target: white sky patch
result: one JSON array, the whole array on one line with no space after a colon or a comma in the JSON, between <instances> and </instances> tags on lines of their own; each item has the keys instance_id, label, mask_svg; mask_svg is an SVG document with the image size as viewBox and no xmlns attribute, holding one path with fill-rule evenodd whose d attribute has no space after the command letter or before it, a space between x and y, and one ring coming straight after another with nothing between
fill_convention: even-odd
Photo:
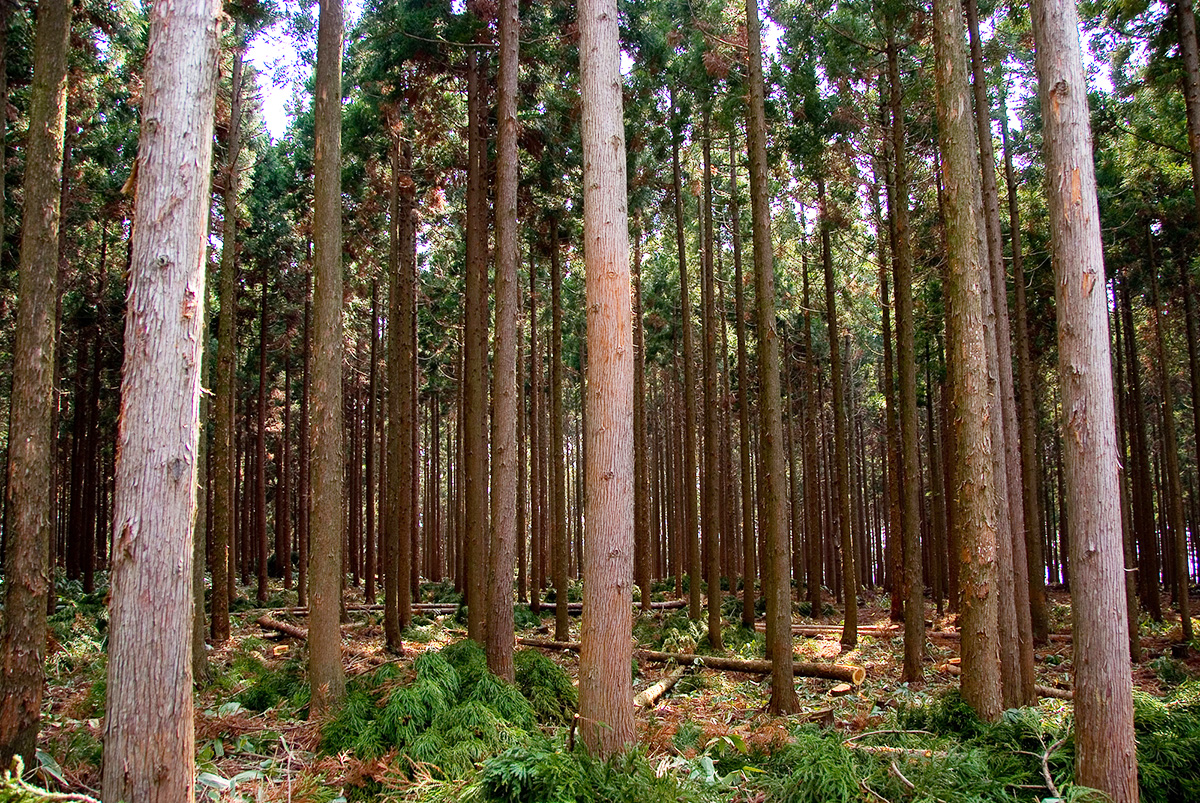
<instances>
[{"instance_id":1,"label":"white sky patch","mask_svg":"<svg viewBox=\"0 0 1200 803\"><path fill-rule=\"evenodd\" d=\"M247 50L246 58L258 71L259 92L265 126L272 140L276 140L284 135L291 121L288 106L295 95L302 89L308 70L301 62L298 45L288 33L285 22L281 21L257 34ZM362 13L364 0L345 0L345 26L348 31L356 24Z\"/></svg>"}]
</instances>

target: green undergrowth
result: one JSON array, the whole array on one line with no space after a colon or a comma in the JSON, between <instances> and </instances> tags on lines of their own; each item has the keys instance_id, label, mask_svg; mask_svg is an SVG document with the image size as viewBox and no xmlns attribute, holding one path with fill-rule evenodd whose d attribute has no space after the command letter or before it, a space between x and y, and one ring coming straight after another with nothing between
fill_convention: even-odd
<instances>
[{"instance_id":1,"label":"green undergrowth","mask_svg":"<svg viewBox=\"0 0 1200 803\"><path fill-rule=\"evenodd\" d=\"M350 753L361 759L377 758L395 749L409 761L411 767L436 779L453 780L470 776L481 762L512 748L543 749L548 739L539 726L567 723L576 705L574 689L563 671L547 658L525 650L515 654L518 685L509 684L488 671L484 652L475 642L464 640L449 645L439 651L425 651L407 671L391 663L350 683L345 704L337 716L323 727L322 750L328 753Z\"/></svg>"},{"instance_id":2,"label":"green undergrowth","mask_svg":"<svg viewBox=\"0 0 1200 803\"><path fill-rule=\"evenodd\" d=\"M1190 681L1177 688L1165 699L1138 692L1134 694L1135 722L1138 744L1139 782L1142 803L1168 803L1200 800L1200 681Z\"/></svg>"}]
</instances>

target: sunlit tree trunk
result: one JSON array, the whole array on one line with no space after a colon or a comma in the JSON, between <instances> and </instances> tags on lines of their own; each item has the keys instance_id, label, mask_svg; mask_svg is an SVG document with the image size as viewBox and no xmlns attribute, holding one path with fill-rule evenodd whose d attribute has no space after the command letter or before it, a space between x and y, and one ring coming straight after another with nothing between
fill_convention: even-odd
<instances>
[{"instance_id":1,"label":"sunlit tree trunk","mask_svg":"<svg viewBox=\"0 0 1200 803\"><path fill-rule=\"evenodd\" d=\"M311 711L320 716L342 700L345 684L341 655L340 610L342 571L343 453L342 378L342 315L343 293L341 225L341 76L343 21L341 0L321 0L315 90L314 133L313 268L314 345L313 374L311 517L309 556L309 679L311 687Z\"/></svg>"},{"instance_id":2,"label":"sunlit tree trunk","mask_svg":"<svg viewBox=\"0 0 1200 803\"><path fill-rule=\"evenodd\" d=\"M948 363L955 365L953 373L956 456L954 489L958 492L954 521L960 532L962 556L959 577L961 591L962 695L983 719L990 721L1000 716L1001 708L996 589L997 571L996 489L994 484L991 431L988 425L988 397L981 282L984 275L985 251L976 138L971 125L962 11L955 0L936 0L934 7L935 70L939 147L942 154L947 255Z\"/></svg>"},{"instance_id":3,"label":"sunlit tree trunk","mask_svg":"<svg viewBox=\"0 0 1200 803\"><path fill-rule=\"evenodd\" d=\"M588 360L585 400L589 412L585 436L588 443L586 473L587 511L583 561L584 597L579 680L579 729L584 742L592 753L607 758L635 740L630 665L632 656L631 581L633 558L633 386L634 382L624 138L616 0L583 0L579 5L584 191L584 254L586 263ZM558 607L565 607L565 598L558 599Z\"/></svg>"},{"instance_id":4,"label":"sunlit tree trunk","mask_svg":"<svg viewBox=\"0 0 1200 803\"><path fill-rule=\"evenodd\" d=\"M133 253L128 289L115 488L103 787L105 800L175 803L194 800L194 741L191 657L191 562L196 490L204 284L220 4L212 1L182 6L159 2L151 10L147 61L143 76L142 120L157 123L142 126L138 151L137 205L133 222Z\"/></svg>"},{"instance_id":5,"label":"sunlit tree trunk","mask_svg":"<svg viewBox=\"0 0 1200 803\"><path fill-rule=\"evenodd\" d=\"M745 3L749 47L748 62L749 89L747 111L747 125L757 308L761 466L759 479L765 547L762 553L763 590L767 600L769 654L773 656L772 666L770 711L779 714L795 713L799 707L795 689L792 663L791 610L789 575L787 497L780 380L780 351L775 312L775 287L766 147L766 127L762 59L761 28L757 0L749 0Z\"/></svg>"}]
</instances>

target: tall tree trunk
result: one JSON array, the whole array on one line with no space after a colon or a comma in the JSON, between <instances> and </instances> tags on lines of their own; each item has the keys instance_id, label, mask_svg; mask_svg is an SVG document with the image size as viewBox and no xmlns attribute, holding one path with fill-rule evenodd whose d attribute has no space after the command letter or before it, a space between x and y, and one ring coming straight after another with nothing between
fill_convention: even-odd
<instances>
[{"instance_id":1,"label":"tall tree trunk","mask_svg":"<svg viewBox=\"0 0 1200 803\"><path fill-rule=\"evenodd\" d=\"M825 287L826 314L829 331L832 403L833 407L835 499L840 536L843 593L845 609L844 625L841 640L843 647L850 648L857 644L857 585L854 549L851 531L851 513L849 467L846 421L846 409L842 367L841 341L834 282L827 202L823 177L817 177L820 211L820 231Z\"/></svg>"},{"instance_id":2,"label":"tall tree trunk","mask_svg":"<svg viewBox=\"0 0 1200 803\"><path fill-rule=\"evenodd\" d=\"M489 573L486 628L487 663L492 672L508 680L514 679L513 575L516 549L517 451L524 446L517 443L517 320L520 308L518 288L519 235L517 217L518 162L517 139L517 92L520 23L517 0L501 0L499 10L499 70L497 94L497 147L494 215L496 232L495 280L496 315L494 333L491 504L492 543L489 553Z\"/></svg>"},{"instance_id":3,"label":"tall tree trunk","mask_svg":"<svg viewBox=\"0 0 1200 803\"><path fill-rule=\"evenodd\" d=\"M617 8L616 0L585 0L579 4L584 184L584 252L586 267L589 354L586 383L587 428L587 530L583 560L584 596L580 662L580 737L592 753L604 759L627 747L635 738L631 697L632 621L630 615L634 536L633 507L633 392L634 380L626 183Z\"/></svg>"},{"instance_id":4,"label":"tall tree trunk","mask_svg":"<svg viewBox=\"0 0 1200 803\"><path fill-rule=\"evenodd\" d=\"M683 476L682 480L684 513L683 523L686 542L689 583L689 617L697 621L701 615L700 579L702 572L702 565L697 516L696 483L697 470L696 417L694 355L695 351L684 227L681 172L679 152L682 121L674 119L677 110L674 87L670 88L672 140L673 192L676 229L676 241L680 280L684 409Z\"/></svg>"},{"instance_id":5,"label":"tall tree trunk","mask_svg":"<svg viewBox=\"0 0 1200 803\"><path fill-rule=\"evenodd\" d=\"M486 582L488 537L487 378L488 302L485 165L486 161L486 145L481 136L483 105L479 63L473 48L468 55L468 178L467 203L464 371L465 414L464 423L466 522L466 598L468 605L468 637L481 644L485 641Z\"/></svg>"},{"instance_id":6,"label":"tall tree trunk","mask_svg":"<svg viewBox=\"0 0 1200 803\"><path fill-rule=\"evenodd\" d=\"M568 580L568 552L565 444L563 399L564 389L562 342L562 274L558 222L557 216L551 212L550 222L552 333L550 346L551 350L550 473L553 508L551 550L553 557L552 573L556 604L556 619L555 636L557 640L570 639L569 617L566 603Z\"/></svg>"},{"instance_id":7,"label":"tall tree trunk","mask_svg":"<svg viewBox=\"0 0 1200 803\"><path fill-rule=\"evenodd\" d=\"M1000 118L1009 214L1014 294L1014 312L1017 355L1019 399L1018 416L1021 466L1022 470L1022 504L1032 635L1035 643L1046 643L1049 629L1045 584L1045 565L1040 524L1041 515L1038 489L1040 484L1036 451L1036 430L1037 418L1033 388L1033 367L1030 348L1023 254L1016 181L1008 141L1008 119L1004 91L1000 91Z\"/></svg>"},{"instance_id":8,"label":"tall tree trunk","mask_svg":"<svg viewBox=\"0 0 1200 803\"><path fill-rule=\"evenodd\" d=\"M899 423L904 480L900 487L901 495L905 603L904 664L903 678L910 682L920 682L924 676L922 663L925 641L924 580L922 574L918 479L921 475L916 389L915 329L912 292L912 257L909 233L909 201L904 114L898 52L891 23L889 19L888 44L892 145L895 200L892 207L896 237L894 261L897 331L897 356L899 380Z\"/></svg>"},{"instance_id":9,"label":"tall tree trunk","mask_svg":"<svg viewBox=\"0 0 1200 803\"><path fill-rule=\"evenodd\" d=\"M981 283L986 256L985 251L976 141L970 119L962 112L969 107L962 11L955 0L936 0L934 7L935 70L939 140L944 169L945 225L948 254L948 363L956 365L953 372L956 455L955 487L958 493L955 522L960 531L962 553L960 623L962 638L962 692L965 699L985 721L995 720L1001 714L999 655L997 638L996 493L993 470L991 433L988 424L988 398Z\"/></svg>"},{"instance_id":10,"label":"tall tree trunk","mask_svg":"<svg viewBox=\"0 0 1200 803\"><path fill-rule=\"evenodd\" d=\"M260 278L260 304L259 383L257 399L256 458L256 534L258 561L256 602L261 606L266 605L268 586L268 556L266 466L267 459L266 444L266 357L267 343L266 339L267 307L266 293L267 287L266 263L264 262Z\"/></svg>"},{"instance_id":11,"label":"tall tree trunk","mask_svg":"<svg viewBox=\"0 0 1200 803\"><path fill-rule=\"evenodd\" d=\"M133 223L133 259L129 278L115 490L103 788L106 801L193 801L194 743L190 624L192 614L191 563L195 513L204 283L220 7L216 2L173 5L161 2L151 9L146 68L143 73L142 118L158 124L141 128L138 157L137 206ZM58 19L51 7L43 4L40 20ZM61 58L65 56L65 39L55 39Z\"/></svg>"},{"instance_id":12,"label":"tall tree trunk","mask_svg":"<svg viewBox=\"0 0 1200 803\"><path fill-rule=\"evenodd\" d=\"M990 332L985 328L989 346L989 372L994 361L990 343L995 342L994 363L996 368L992 405L994 454L999 509L1000 613L1002 680L1007 708L1028 704L1035 701L1032 638L1029 608L1028 576L1023 528L1022 480L1012 372L1011 340L1000 228L999 200L995 171L995 158L980 39L977 2L966 0L965 6L970 40L976 127L982 171L982 194L988 258L984 299L985 327L991 322Z\"/></svg>"},{"instance_id":13,"label":"tall tree trunk","mask_svg":"<svg viewBox=\"0 0 1200 803\"><path fill-rule=\"evenodd\" d=\"M312 467L309 599L310 610L309 669L312 713L319 716L339 704L346 690L341 656L340 611L342 568L341 517L344 497L342 421L342 321L343 281L341 255L341 72L343 27L342 0L321 0L315 87L314 134L314 206L313 219L314 327L318 346L313 367Z\"/></svg>"},{"instance_id":14,"label":"tall tree trunk","mask_svg":"<svg viewBox=\"0 0 1200 803\"><path fill-rule=\"evenodd\" d=\"M7 494L12 506L11 531L6 528L5 580L5 612L0 635L0 766L9 767L13 755L22 755L30 767L34 765L43 691L43 667L46 644L46 619L52 570L49 558L54 530L52 494L54 445L55 307L59 293L56 271L46 268L56 262L59 234L60 206L71 7L67 0L43 0L39 5L29 115L22 228L13 365Z\"/></svg>"},{"instance_id":15,"label":"tall tree trunk","mask_svg":"<svg viewBox=\"0 0 1200 803\"><path fill-rule=\"evenodd\" d=\"M236 512L235 479L236 469L236 383L238 270L236 253L238 180L237 161L241 143L240 134L244 48L244 23L235 23L230 113L231 117L225 159L221 166L223 177L223 215L222 251L220 268L217 373L215 393L214 470L214 518L213 591L211 609L211 634L215 644L221 644L230 637L229 605L231 600L232 556Z\"/></svg>"},{"instance_id":16,"label":"tall tree trunk","mask_svg":"<svg viewBox=\"0 0 1200 803\"><path fill-rule=\"evenodd\" d=\"M703 519L701 524L706 552L706 577L708 592L708 641L713 650L723 650L721 635L720 538L722 513L720 505L720 481L719 399L716 352L717 348L714 269L715 239L713 235L710 103L704 102L702 151L703 155L702 276L702 313L704 321L703 366L704 396L704 468Z\"/></svg>"},{"instance_id":17,"label":"tall tree trunk","mask_svg":"<svg viewBox=\"0 0 1200 803\"><path fill-rule=\"evenodd\" d=\"M1066 476L1071 532L1076 734L1076 782L1099 790L1116 803L1139 800L1126 617L1112 614L1125 607L1112 375L1107 326L1107 297L1085 78L1079 42L1079 24L1074 4L1063 0L1034 0L1031 7L1041 108L1045 110L1043 141L1054 261Z\"/></svg>"},{"instance_id":18,"label":"tall tree trunk","mask_svg":"<svg viewBox=\"0 0 1200 803\"><path fill-rule=\"evenodd\" d=\"M307 605L308 593L308 560L310 536L311 489L310 456L310 424L309 405L311 393L312 334L311 330L312 284L312 263L310 254L305 290L303 356L299 435L299 448L297 494L297 509L298 517L297 538L298 544L297 601L300 606Z\"/></svg>"},{"instance_id":19,"label":"tall tree trunk","mask_svg":"<svg viewBox=\"0 0 1200 803\"><path fill-rule=\"evenodd\" d=\"M366 601L373 604L376 599L376 582L378 569L376 513L376 483L378 463L376 457L378 402L378 372L379 310L379 289L377 279L372 279L370 364L369 371L369 393L367 406L366 481L365 587L364 592ZM287 582L285 573L285 588Z\"/></svg>"},{"instance_id":20,"label":"tall tree trunk","mask_svg":"<svg viewBox=\"0 0 1200 803\"><path fill-rule=\"evenodd\" d=\"M747 109L747 128L757 305L760 431L762 462L760 493L765 546L762 564L763 590L767 600L769 654L774 657L772 668L770 710L777 714L795 713L799 707L793 680L790 589L788 579L787 498L780 387L780 351L775 312L775 287L766 147L766 130L761 32L757 0L748 0L745 4L749 47L748 62L749 91Z\"/></svg>"},{"instance_id":21,"label":"tall tree trunk","mask_svg":"<svg viewBox=\"0 0 1200 803\"><path fill-rule=\"evenodd\" d=\"M540 611L542 590L545 584L545 568L547 551L544 547L548 520L546 508L545 481L546 466L543 421L544 417L542 360L538 336L538 315L537 264L531 247L529 266L530 285L529 300L531 368L530 373L530 439L532 492L530 509L532 525L531 552L532 585L529 608L536 613Z\"/></svg>"},{"instance_id":22,"label":"tall tree trunk","mask_svg":"<svg viewBox=\"0 0 1200 803\"><path fill-rule=\"evenodd\" d=\"M1125 340L1125 355L1130 387L1129 429L1131 437L1132 477L1131 490L1133 514L1134 538L1138 546L1138 580L1142 604L1155 621L1162 621L1160 586L1160 564L1156 540L1152 483L1149 459L1149 440L1146 432L1145 411L1130 294L1127 277L1120 282L1120 299L1123 327L1128 334Z\"/></svg>"},{"instance_id":23,"label":"tall tree trunk","mask_svg":"<svg viewBox=\"0 0 1200 803\"><path fill-rule=\"evenodd\" d=\"M1165 477L1164 491L1166 513L1174 543L1175 594L1181 618L1181 642L1185 651L1193 636L1189 596L1190 574L1187 551L1187 532L1184 517L1182 491L1178 456L1173 391L1171 383L1171 369L1165 345L1164 323L1157 276L1158 268L1155 262L1153 236L1147 226L1147 271L1150 276L1154 311L1155 333L1159 371L1163 423L1162 436ZM1072 552L1072 563L1076 559Z\"/></svg>"},{"instance_id":24,"label":"tall tree trunk","mask_svg":"<svg viewBox=\"0 0 1200 803\"><path fill-rule=\"evenodd\" d=\"M741 228L739 213L739 193L735 136L730 134L730 190L729 217L731 222L734 265L735 308L737 351L740 475L741 481L741 527L743 570L743 597L742 624L752 628L755 618L755 600L754 583L757 572L754 515L754 485L751 474L750 414L749 410L750 386L745 324L744 286L743 282Z\"/></svg>"},{"instance_id":25,"label":"tall tree trunk","mask_svg":"<svg viewBox=\"0 0 1200 803\"><path fill-rule=\"evenodd\" d=\"M646 421L645 339L642 318L641 287L641 233L639 219L634 237L632 316L634 347L634 504L635 580L638 585L642 611L651 611L651 520Z\"/></svg>"}]
</instances>

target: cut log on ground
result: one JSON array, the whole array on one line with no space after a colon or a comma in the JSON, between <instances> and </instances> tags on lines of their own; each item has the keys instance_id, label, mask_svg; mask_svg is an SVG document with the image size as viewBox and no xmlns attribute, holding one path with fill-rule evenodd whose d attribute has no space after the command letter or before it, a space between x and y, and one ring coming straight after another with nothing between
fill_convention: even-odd
<instances>
[{"instance_id":1,"label":"cut log on ground","mask_svg":"<svg viewBox=\"0 0 1200 803\"><path fill-rule=\"evenodd\" d=\"M273 619L264 615L255 620L263 628L276 631L300 640L306 640L308 635L307 629Z\"/></svg>"},{"instance_id":2,"label":"cut log on ground","mask_svg":"<svg viewBox=\"0 0 1200 803\"><path fill-rule=\"evenodd\" d=\"M673 663L719 670L752 674L770 674L772 665L770 661L737 659L728 657L664 652L641 649L634 649L634 658L652 662ZM865 678L865 668L851 665L792 662L795 676L829 679L860 685ZM520 637L519 644L557 650L580 651L579 642L560 642Z\"/></svg>"},{"instance_id":3,"label":"cut log on ground","mask_svg":"<svg viewBox=\"0 0 1200 803\"><path fill-rule=\"evenodd\" d=\"M793 635L815 636L834 635L840 635L844 629L841 625L795 624L791 626ZM897 627L872 625L857 628L857 633L862 636L870 636L884 638L902 635L903 630ZM765 632L766 627L765 623L760 622L755 625L756 632Z\"/></svg>"},{"instance_id":4,"label":"cut log on ground","mask_svg":"<svg viewBox=\"0 0 1200 803\"><path fill-rule=\"evenodd\" d=\"M1069 689L1061 689L1039 685L1035 685L1034 689L1036 694L1042 697L1046 697L1071 701L1073 698L1073 691ZM943 671L945 671L954 676L960 676L962 671L960 666L947 664L939 668Z\"/></svg>"},{"instance_id":5,"label":"cut log on ground","mask_svg":"<svg viewBox=\"0 0 1200 803\"><path fill-rule=\"evenodd\" d=\"M647 688L634 697L634 706L640 708L648 708L654 706L663 695L672 688L687 671L688 667L680 666L675 669L663 679Z\"/></svg>"}]
</instances>

